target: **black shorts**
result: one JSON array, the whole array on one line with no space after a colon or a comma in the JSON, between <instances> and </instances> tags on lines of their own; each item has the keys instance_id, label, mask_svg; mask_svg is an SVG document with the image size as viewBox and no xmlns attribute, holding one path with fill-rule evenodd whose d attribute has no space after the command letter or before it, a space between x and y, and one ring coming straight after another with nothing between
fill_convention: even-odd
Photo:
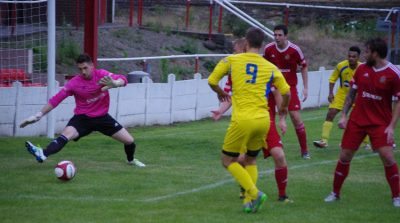
<instances>
[{"instance_id":1,"label":"black shorts","mask_svg":"<svg viewBox=\"0 0 400 223\"><path fill-rule=\"evenodd\" d=\"M106 115L98 117L91 117L84 115L74 115L69 121L67 125L67 126L71 126L73 127L78 131L79 135L74 141L78 141L80 138L85 136L89 134L94 131L98 131L104 134L104 135L111 136L123 128L120 123L119 123L112 117L108 114L106 114Z\"/></svg>"}]
</instances>

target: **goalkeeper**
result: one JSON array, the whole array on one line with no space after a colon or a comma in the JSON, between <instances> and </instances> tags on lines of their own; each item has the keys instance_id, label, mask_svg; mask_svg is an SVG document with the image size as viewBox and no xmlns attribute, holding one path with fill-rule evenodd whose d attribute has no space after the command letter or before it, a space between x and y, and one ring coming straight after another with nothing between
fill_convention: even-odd
<instances>
[{"instance_id":1,"label":"goalkeeper","mask_svg":"<svg viewBox=\"0 0 400 223\"><path fill-rule=\"evenodd\" d=\"M86 54L82 54L77 58L76 63L80 73L74 77L54 96L49 101L38 113L22 121L19 127L23 128L38 121L44 116L60 104L63 100L69 96L74 96L76 105L74 111L74 115L63 130L60 136L50 142L45 150L35 145L28 141L25 144L27 149L36 159L40 163L47 159L47 157L58 152L71 140L76 141L94 131L98 131L124 144L124 147L128 163L136 166L143 167L146 165L134 158L134 155L136 146L133 138L130 134L124 127L108 114L110 99L108 89L125 86L127 82L125 76L111 73L102 69L95 69L91 57Z\"/></svg>"}]
</instances>

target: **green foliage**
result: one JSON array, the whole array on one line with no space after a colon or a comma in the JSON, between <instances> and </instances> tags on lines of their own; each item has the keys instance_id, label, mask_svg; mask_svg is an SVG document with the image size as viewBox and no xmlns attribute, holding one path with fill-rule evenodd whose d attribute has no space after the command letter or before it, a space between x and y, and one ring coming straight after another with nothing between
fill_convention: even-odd
<instances>
[{"instance_id":1,"label":"green foliage","mask_svg":"<svg viewBox=\"0 0 400 223\"><path fill-rule=\"evenodd\" d=\"M152 30L155 32L159 33L163 31L164 29L163 24L159 21L155 21L157 22L150 22L146 23L146 27L147 26Z\"/></svg>"},{"instance_id":2,"label":"green foliage","mask_svg":"<svg viewBox=\"0 0 400 223\"><path fill-rule=\"evenodd\" d=\"M161 82L165 83L166 82L167 82L169 71L169 60L167 59L162 59L160 60L161 68Z\"/></svg>"},{"instance_id":3,"label":"green foliage","mask_svg":"<svg viewBox=\"0 0 400 223\"><path fill-rule=\"evenodd\" d=\"M60 64L70 65L74 65L76 59L79 55L81 51L79 45L73 40L65 37L64 36L58 44L56 54L57 52L57 63Z\"/></svg>"},{"instance_id":4,"label":"green foliage","mask_svg":"<svg viewBox=\"0 0 400 223\"><path fill-rule=\"evenodd\" d=\"M248 28L250 28L250 26L246 23L234 15L230 14L226 15L224 15L224 24L226 31L227 32L231 32L236 36L241 37L245 36L245 34Z\"/></svg>"},{"instance_id":5,"label":"green foliage","mask_svg":"<svg viewBox=\"0 0 400 223\"><path fill-rule=\"evenodd\" d=\"M33 54L33 58L34 62L33 67L34 65L34 70L45 71L47 71L47 47L45 46L36 46L32 48Z\"/></svg>"},{"instance_id":6,"label":"green foliage","mask_svg":"<svg viewBox=\"0 0 400 223\"><path fill-rule=\"evenodd\" d=\"M206 60L203 65L203 67L204 67L208 70L206 71L212 72L217 64L217 62L215 61L210 60Z\"/></svg>"},{"instance_id":7,"label":"green foliage","mask_svg":"<svg viewBox=\"0 0 400 223\"><path fill-rule=\"evenodd\" d=\"M116 29L116 30L112 32L112 35L117 38L126 38L128 37L130 32L128 28L123 28L119 29Z\"/></svg>"},{"instance_id":8,"label":"green foliage","mask_svg":"<svg viewBox=\"0 0 400 223\"><path fill-rule=\"evenodd\" d=\"M385 35L386 34L376 31L376 19L368 19L350 20L352 21L341 19L334 19L336 20L328 19L319 19L314 21L316 21L316 25L327 35L333 36L336 38L347 38L352 35L362 40L369 38Z\"/></svg>"},{"instance_id":9,"label":"green foliage","mask_svg":"<svg viewBox=\"0 0 400 223\"><path fill-rule=\"evenodd\" d=\"M198 49L198 45L192 41L186 40L183 41L185 42L181 45L177 47L173 47L174 50L181 52L185 54L197 54L199 50Z\"/></svg>"},{"instance_id":10,"label":"green foliage","mask_svg":"<svg viewBox=\"0 0 400 223\"><path fill-rule=\"evenodd\" d=\"M176 78L176 80L180 80L189 75L189 74L193 74L193 68L186 67L178 64L173 64L175 65L170 66L169 73L171 73L175 74Z\"/></svg>"}]
</instances>

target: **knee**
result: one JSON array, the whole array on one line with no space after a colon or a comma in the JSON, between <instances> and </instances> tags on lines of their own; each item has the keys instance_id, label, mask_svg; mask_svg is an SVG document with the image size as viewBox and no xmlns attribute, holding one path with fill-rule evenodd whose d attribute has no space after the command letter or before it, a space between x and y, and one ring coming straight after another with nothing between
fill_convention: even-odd
<instances>
[{"instance_id":1,"label":"knee","mask_svg":"<svg viewBox=\"0 0 400 223\"><path fill-rule=\"evenodd\" d=\"M342 152L340 155L339 160L343 163L350 163L352 159L353 156L352 153Z\"/></svg>"},{"instance_id":2,"label":"knee","mask_svg":"<svg viewBox=\"0 0 400 223\"><path fill-rule=\"evenodd\" d=\"M287 166L286 159L284 154L282 150L281 151L274 154L273 155L274 160L276 168L277 167L283 167Z\"/></svg>"}]
</instances>

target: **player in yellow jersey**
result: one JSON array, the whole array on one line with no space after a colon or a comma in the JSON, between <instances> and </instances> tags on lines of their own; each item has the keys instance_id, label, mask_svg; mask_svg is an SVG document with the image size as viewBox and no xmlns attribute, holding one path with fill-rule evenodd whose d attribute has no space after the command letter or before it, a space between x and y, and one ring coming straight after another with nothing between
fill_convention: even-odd
<instances>
[{"instance_id":1,"label":"player in yellow jersey","mask_svg":"<svg viewBox=\"0 0 400 223\"><path fill-rule=\"evenodd\" d=\"M356 69L360 63L359 58L361 52L360 48L356 46L351 46L348 51L348 59L338 63L336 67L331 75L329 79L329 92L328 101L330 102L329 109L322 127L322 132L321 139L313 142L314 146L318 148L324 148L328 147L328 142L333 124L333 121L335 117L343 108L346 96L349 91L350 83ZM334 86L338 79L339 81L339 86L337 91L335 95L333 93Z\"/></svg>"},{"instance_id":2,"label":"player in yellow jersey","mask_svg":"<svg viewBox=\"0 0 400 223\"><path fill-rule=\"evenodd\" d=\"M256 162L256 158L259 152L265 145L265 137L269 129L269 125L270 121L266 96L268 95L271 85L275 86L283 96L283 101L279 111L281 119L285 120L290 94L289 90L290 88L283 76L276 66L264 59L259 53L264 38L264 34L259 28L250 28L246 33L246 53L237 54L226 57L219 62L209 77L208 82L212 90L216 92L221 102L232 100L232 112L230 125L225 136L221 158L222 163L233 176L238 183L245 189L245 197L243 206L244 212L257 212L268 197L265 194L257 189L256 184L258 173ZM232 85L232 97L218 86L218 84L222 77L231 73ZM245 162L245 167L242 167L237 160L240 153L244 149L246 149Z\"/></svg>"}]
</instances>

